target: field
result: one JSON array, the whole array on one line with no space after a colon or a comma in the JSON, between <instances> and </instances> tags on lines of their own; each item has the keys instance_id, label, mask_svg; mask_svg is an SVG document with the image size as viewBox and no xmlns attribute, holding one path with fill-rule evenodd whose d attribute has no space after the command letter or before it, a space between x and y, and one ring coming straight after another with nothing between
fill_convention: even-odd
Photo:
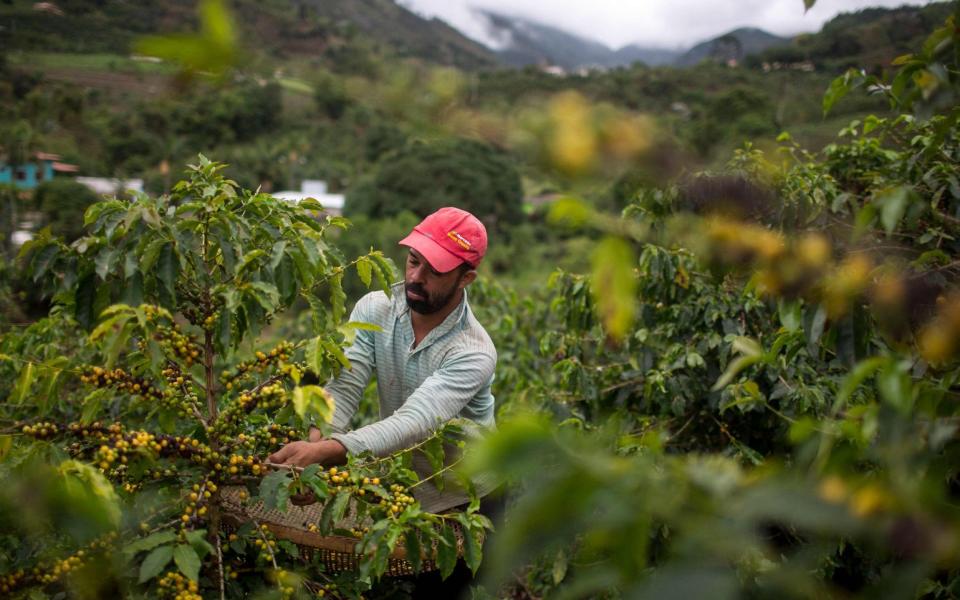
<instances>
[{"instance_id":1,"label":"field","mask_svg":"<svg viewBox=\"0 0 960 600\"><path fill-rule=\"evenodd\" d=\"M0 60L0 135L5 161L18 163L55 151L87 175L144 178L147 193L103 198L63 176L28 190L0 186L0 519L0 596L17 598L418 598L427 585L466 581L473 598L955 598L960 596L960 488L957 387L960 376L960 110L955 20L929 28L928 41L887 71L780 71L706 64L685 70L643 66L559 77L532 70L468 70L377 45L363 30L270 3L257 31L233 30L224 4L209 2L196 32L122 29L117 14L84 5L84 24L103 32L103 53L82 53L64 24L17 3L0 8L0 18L34 24ZM358 300L410 278L407 250L396 245L423 217L446 205L462 206L483 221L491 244L465 294L496 348L494 429L482 430L466 409L413 440L300 467L278 459L281 448L321 448L340 425L356 429L381 419L376 381L362 352L383 329L355 320ZM296 540L331 535L358 558L356 568L340 571L259 515L307 501L315 503ZM294 205L269 195L316 178L347 197L342 216L309 199ZM832 65L850 58L824 54L837 33L829 28L800 49ZM140 25L181 23L189 13L150 4ZM472 64L487 56L443 29L451 53ZM289 46L259 47L260 35L297 23ZM128 37L161 61L141 61L110 47ZM9 242L26 216L37 223L22 248ZM445 492L464 502L451 513L426 504ZM37 52L35 42L56 25L58 51ZM507 510L501 519L481 497L495 486ZM391 557L402 555L414 576L393 577ZM878 40L889 13L881 12L869 35ZM303 45L326 48L317 57L295 54ZM237 15L262 9L238 2Z\"/></svg>"}]
</instances>

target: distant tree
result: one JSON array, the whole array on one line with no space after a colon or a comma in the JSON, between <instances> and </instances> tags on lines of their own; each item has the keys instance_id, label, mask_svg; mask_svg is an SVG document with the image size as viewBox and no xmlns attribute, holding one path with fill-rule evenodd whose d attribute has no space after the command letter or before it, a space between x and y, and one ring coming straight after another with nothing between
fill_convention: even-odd
<instances>
[{"instance_id":1,"label":"distant tree","mask_svg":"<svg viewBox=\"0 0 960 600\"><path fill-rule=\"evenodd\" d=\"M394 216L406 209L422 217L441 207L450 205L459 206L474 213L489 226L503 225L516 222L522 215L522 188L519 174L510 158L492 147L472 140L455 139L429 143L414 142L382 159L374 173L360 181L348 192L345 209L347 215L364 215L374 218Z\"/></svg>"},{"instance_id":2,"label":"distant tree","mask_svg":"<svg viewBox=\"0 0 960 600\"><path fill-rule=\"evenodd\" d=\"M366 159L371 162L375 162L388 153L402 147L407 141L407 137L401 129L389 123L376 123L368 129L366 133L364 151Z\"/></svg>"},{"instance_id":3,"label":"distant tree","mask_svg":"<svg viewBox=\"0 0 960 600\"><path fill-rule=\"evenodd\" d=\"M5 127L0 133L0 140L3 140L3 144L2 149L8 161L13 164L21 164L27 161L35 150L36 138L36 134L33 128L28 121L20 119Z\"/></svg>"},{"instance_id":4,"label":"distant tree","mask_svg":"<svg viewBox=\"0 0 960 600\"><path fill-rule=\"evenodd\" d=\"M338 119L342 116L346 109L352 102L340 78L327 74L321 74L318 78L315 84L314 100L321 114L332 119Z\"/></svg>"},{"instance_id":5,"label":"distant tree","mask_svg":"<svg viewBox=\"0 0 960 600\"><path fill-rule=\"evenodd\" d=\"M273 130L279 123L282 112L281 89L277 83L262 85L250 83L211 92L199 93L189 101L178 106L174 118L177 133L189 137L195 147L204 148L237 141L246 141Z\"/></svg>"},{"instance_id":6,"label":"distant tree","mask_svg":"<svg viewBox=\"0 0 960 600\"><path fill-rule=\"evenodd\" d=\"M45 226L49 226L54 234L61 236L68 242L75 240L83 234L83 218L86 208L100 199L97 194L85 186L71 179L54 179L39 185L34 194L34 207L43 214Z\"/></svg>"}]
</instances>

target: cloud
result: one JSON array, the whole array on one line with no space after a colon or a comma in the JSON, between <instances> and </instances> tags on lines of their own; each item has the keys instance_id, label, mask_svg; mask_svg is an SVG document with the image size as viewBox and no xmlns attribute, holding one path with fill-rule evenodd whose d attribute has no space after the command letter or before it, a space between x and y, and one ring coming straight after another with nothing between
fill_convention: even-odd
<instances>
[{"instance_id":1,"label":"cloud","mask_svg":"<svg viewBox=\"0 0 960 600\"><path fill-rule=\"evenodd\" d=\"M606 44L615 48L631 43L671 48L686 47L743 26L758 27L779 35L791 35L805 31L818 31L823 23L839 13L874 6L894 7L906 4L925 4L925 1L883 0L821 0L805 14L802 0L438 0L401 0L402 4L423 15L440 17L472 38L492 46L501 46L503 41L492 38L483 19L471 7L490 10L538 21Z\"/></svg>"}]
</instances>

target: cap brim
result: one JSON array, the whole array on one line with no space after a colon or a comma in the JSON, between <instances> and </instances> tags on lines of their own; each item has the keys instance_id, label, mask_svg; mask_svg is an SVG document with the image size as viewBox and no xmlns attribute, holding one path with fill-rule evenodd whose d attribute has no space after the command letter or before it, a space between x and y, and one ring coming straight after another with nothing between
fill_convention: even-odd
<instances>
[{"instance_id":1,"label":"cap brim","mask_svg":"<svg viewBox=\"0 0 960 600\"><path fill-rule=\"evenodd\" d=\"M414 230L406 237L399 242L400 245L415 249L423 256L434 270L441 273L445 273L454 269L466 261L445 249L430 238Z\"/></svg>"}]
</instances>

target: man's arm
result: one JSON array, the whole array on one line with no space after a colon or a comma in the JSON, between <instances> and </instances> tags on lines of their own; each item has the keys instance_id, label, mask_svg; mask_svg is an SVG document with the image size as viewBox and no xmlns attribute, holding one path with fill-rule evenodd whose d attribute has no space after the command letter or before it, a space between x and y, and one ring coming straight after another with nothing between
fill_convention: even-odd
<instances>
[{"instance_id":1,"label":"man's arm","mask_svg":"<svg viewBox=\"0 0 960 600\"><path fill-rule=\"evenodd\" d=\"M332 428L336 431L341 432L346 430L351 418L358 408L359 401L370 379L375 363L375 343L373 336L375 332L366 330L357 330L354 342L345 352L351 364L349 369L344 369L324 387L333 396L335 404ZM311 426L307 441L299 441L288 444L268 457L268 461L280 464L290 464L303 467L313 463L330 464L342 464L346 459L346 449L341 443L334 440L324 439L319 429ZM373 298L369 295L361 299L354 308L350 317L351 321L366 322L373 316L368 305Z\"/></svg>"},{"instance_id":2,"label":"man's arm","mask_svg":"<svg viewBox=\"0 0 960 600\"><path fill-rule=\"evenodd\" d=\"M341 370L339 375L329 381L324 387L334 398L335 403L332 427L335 432L345 432L349 427L350 420L357 410L365 389L369 382L376 363L375 350L374 331L358 329L353 342L345 353L352 367ZM370 305L374 297L368 294L357 303L350 315L350 321L359 322L374 322L374 315Z\"/></svg>"},{"instance_id":3,"label":"man's arm","mask_svg":"<svg viewBox=\"0 0 960 600\"><path fill-rule=\"evenodd\" d=\"M348 433L335 433L331 438L342 443L351 455L369 451L378 456L385 456L413 445L426 438L446 422L455 417L479 391L491 382L496 362L495 356L480 352L466 352L446 360L437 371L428 377L424 381L391 416Z\"/></svg>"}]
</instances>

